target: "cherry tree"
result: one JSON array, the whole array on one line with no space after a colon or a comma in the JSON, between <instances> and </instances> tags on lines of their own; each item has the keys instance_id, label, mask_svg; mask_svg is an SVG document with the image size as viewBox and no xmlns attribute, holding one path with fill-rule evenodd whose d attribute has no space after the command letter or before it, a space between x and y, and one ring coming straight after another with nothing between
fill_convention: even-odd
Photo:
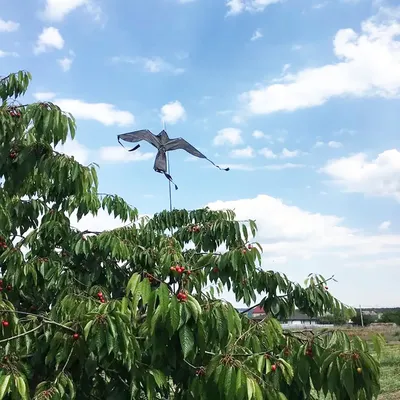
<instances>
[{"instance_id":1,"label":"cherry tree","mask_svg":"<svg viewBox=\"0 0 400 400\"><path fill-rule=\"evenodd\" d=\"M83 166L73 158L55 151L56 146L74 138L76 126L73 117L49 101L22 105L20 100L27 90L31 79L29 72L19 71L0 80L0 250L0 399L141 399L200 400L204 399L291 400L324 398L328 394L339 400L372 399L379 393L379 356L383 339L376 337L373 353L368 344L356 336L350 337L338 330L284 331L278 321L289 316L297 309L311 316L327 314L352 316L354 312L331 295L322 276L310 275L305 286L292 282L284 274L262 269L261 247L255 240L257 229L255 221L237 221L233 211L213 211L209 209L162 211L147 219L138 218L138 211L117 195L98 194L98 182L95 165ZM125 223L120 228L98 232L77 229L71 221L89 215L96 216L101 211L111 214ZM250 306L255 303L266 311L265 319L253 321L219 296L222 290L230 290L237 300Z\"/></svg>"}]
</instances>

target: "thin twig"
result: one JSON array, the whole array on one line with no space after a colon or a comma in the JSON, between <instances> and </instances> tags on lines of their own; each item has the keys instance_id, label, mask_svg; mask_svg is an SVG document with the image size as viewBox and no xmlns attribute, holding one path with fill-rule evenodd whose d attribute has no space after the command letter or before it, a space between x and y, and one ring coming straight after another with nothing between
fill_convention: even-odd
<instances>
[{"instance_id":1,"label":"thin twig","mask_svg":"<svg viewBox=\"0 0 400 400\"><path fill-rule=\"evenodd\" d=\"M75 344L76 343L74 343L71 348L71 350L65 363L62 369L55 379L54 384L56 385L57 382L59 378L64 372L68 364L73 353L74 348Z\"/></svg>"},{"instance_id":2,"label":"thin twig","mask_svg":"<svg viewBox=\"0 0 400 400\"><path fill-rule=\"evenodd\" d=\"M41 324L30 330L14 336L9 338L0 340L0 343L4 343L12 340L17 339L24 336L29 334L43 327L43 324Z\"/></svg>"}]
</instances>

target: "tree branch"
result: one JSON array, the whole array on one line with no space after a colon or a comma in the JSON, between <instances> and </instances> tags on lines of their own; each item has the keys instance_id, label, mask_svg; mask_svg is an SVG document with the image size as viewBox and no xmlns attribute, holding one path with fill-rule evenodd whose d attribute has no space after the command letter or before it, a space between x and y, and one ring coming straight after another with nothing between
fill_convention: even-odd
<instances>
[{"instance_id":1,"label":"tree branch","mask_svg":"<svg viewBox=\"0 0 400 400\"><path fill-rule=\"evenodd\" d=\"M30 330L14 336L9 338L0 340L0 343L4 343L9 341L14 340L27 335L43 327L43 324L41 324Z\"/></svg>"}]
</instances>

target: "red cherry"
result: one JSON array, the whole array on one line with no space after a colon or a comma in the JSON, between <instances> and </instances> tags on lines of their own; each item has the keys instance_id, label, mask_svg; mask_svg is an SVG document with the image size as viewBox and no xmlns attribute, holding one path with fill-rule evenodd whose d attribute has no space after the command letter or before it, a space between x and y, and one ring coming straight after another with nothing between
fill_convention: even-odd
<instances>
[{"instance_id":1,"label":"red cherry","mask_svg":"<svg viewBox=\"0 0 400 400\"><path fill-rule=\"evenodd\" d=\"M12 290L12 285L8 284L10 285L7 285L7 290L10 291Z\"/></svg>"},{"instance_id":2,"label":"red cherry","mask_svg":"<svg viewBox=\"0 0 400 400\"><path fill-rule=\"evenodd\" d=\"M104 298L102 298L100 299L101 303L105 303L105 302Z\"/></svg>"},{"instance_id":3,"label":"red cherry","mask_svg":"<svg viewBox=\"0 0 400 400\"><path fill-rule=\"evenodd\" d=\"M0 280L0 286L4 285L3 284L3 280Z\"/></svg>"},{"instance_id":4,"label":"red cherry","mask_svg":"<svg viewBox=\"0 0 400 400\"><path fill-rule=\"evenodd\" d=\"M220 272L219 271L219 270L216 266L214 269L213 267L213 272L216 273Z\"/></svg>"},{"instance_id":5,"label":"red cherry","mask_svg":"<svg viewBox=\"0 0 400 400\"><path fill-rule=\"evenodd\" d=\"M254 247L250 244L248 246L249 251L250 250Z\"/></svg>"},{"instance_id":6,"label":"red cherry","mask_svg":"<svg viewBox=\"0 0 400 400\"><path fill-rule=\"evenodd\" d=\"M9 322L7 321L2 321L2 325L5 327L8 327L9 326Z\"/></svg>"},{"instance_id":7,"label":"red cherry","mask_svg":"<svg viewBox=\"0 0 400 400\"><path fill-rule=\"evenodd\" d=\"M3 291L3 287L0 287L0 292L2 292Z\"/></svg>"},{"instance_id":8,"label":"red cherry","mask_svg":"<svg viewBox=\"0 0 400 400\"><path fill-rule=\"evenodd\" d=\"M188 273L186 274L191 275L192 272L190 270L186 272Z\"/></svg>"},{"instance_id":9,"label":"red cherry","mask_svg":"<svg viewBox=\"0 0 400 400\"><path fill-rule=\"evenodd\" d=\"M273 371L276 371L277 367L274 363L271 367L272 372Z\"/></svg>"},{"instance_id":10,"label":"red cherry","mask_svg":"<svg viewBox=\"0 0 400 400\"><path fill-rule=\"evenodd\" d=\"M74 333L73 336L73 338L74 340L78 340L80 336L79 335L78 333Z\"/></svg>"},{"instance_id":11,"label":"red cherry","mask_svg":"<svg viewBox=\"0 0 400 400\"><path fill-rule=\"evenodd\" d=\"M325 290L328 290L329 289L326 285L325 288Z\"/></svg>"},{"instance_id":12,"label":"red cherry","mask_svg":"<svg viewBox=\"0 0 400 400\"><path fill-rule=\"evenodd\" d=\"M102 292L98 292L97 295L99 298L103 297L103 293Z\"/></svg>"},{"instance_id":13,"label":"red cherry","mask_svg":"<svg viewBox=\"0 0 400 400\"><path fill-rule=\"evenodd\" d=\"M176 267L172 267L174 266L170 267L170 271L176 271Z\"/></svg>"}]
</instances>

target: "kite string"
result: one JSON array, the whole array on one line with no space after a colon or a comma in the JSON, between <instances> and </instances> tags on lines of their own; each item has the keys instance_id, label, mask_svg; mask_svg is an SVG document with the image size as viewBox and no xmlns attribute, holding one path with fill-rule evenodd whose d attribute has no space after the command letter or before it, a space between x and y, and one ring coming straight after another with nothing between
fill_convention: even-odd
<instances>
[{"instance_id":1,"label":"kite string","mask_svg":"<svg viewBox=\"0 0 400 400\"><path fill-rule=\"evenodd\" d=\"M170 212L172 212L172 193L171 186L171 182L169 179L169 200ZM169 156L167 152L167 172L170 176L171 175L170 164L169 160Z\"/></svg>"},{"instance_id":2,"label":"kite string","mask_svg":"<svg viewBox=\"0 0 400 400\"><path fill-rule=\"evenodd\" d=\"M170 212L172 212L172 195L171 182L169 179L169 202ZM171 177L171 174L169 156L168 152L166 152L167 168L167 172ZM163 130L166 130L166 126L164 118L162 121L163 125Z\"/></svg>"}]
</instances>

